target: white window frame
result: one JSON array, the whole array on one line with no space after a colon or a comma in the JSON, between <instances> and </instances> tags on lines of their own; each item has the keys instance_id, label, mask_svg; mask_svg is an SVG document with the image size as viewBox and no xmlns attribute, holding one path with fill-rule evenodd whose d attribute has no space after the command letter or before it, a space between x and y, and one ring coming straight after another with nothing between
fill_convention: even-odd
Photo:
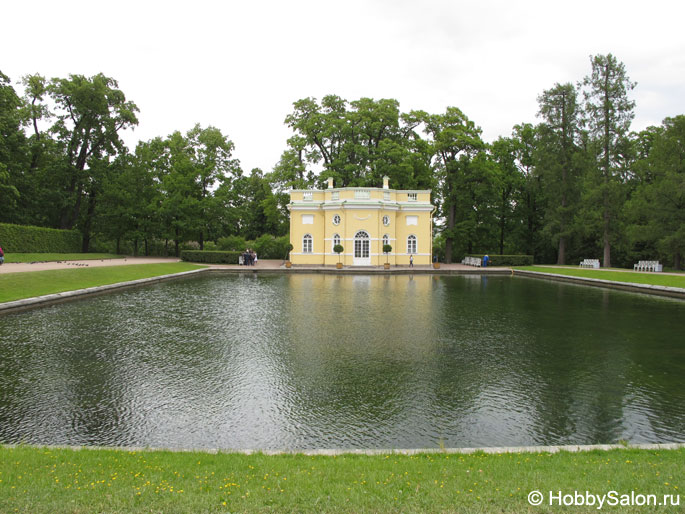
<instances>
[{"instance_id":1,"label":"white window frame","mask_svg":"<svg viewBox=\"0 0 685 514\"><path fill-rule=\"evenodd\" d=\"M339 191L334 191L331 193L331 197L332 201L338 201L339 199Z\"/></svg>"},{"instance_id":2,"label":"white window frame","mask_svg":"<svg viewBox=\"0 0 685 514\"><path fill-rule=\"evenodd\" d=\"M410 234L407 238L407 254L417 254L417 250L418 246L417 238L414 234Z\"/></svg>"},{"instance_id":3,"label":"white window frame","mask_svg":"<svg viewBox=\"0 0 685 514\"><path fill-rule=\"evenodd\" d=\"M389 244L390 239L389 234L384 234L382 238L382 246L389 245L390 243Z\"/></svg>"},{"instance_id":4,"label":"white window frame","mask_svg":"<svg viewBox=\"0 0 685 514\"><path fill-rule=\"evenodd\" d=\"M340 224L341 220L341 218L339 214L335 214L332 219L333 225L337 226Z\"/></svg>"},{"instance_id":5,"label":"white window frame","mask_svg":"<svg viewBox=\"0 0 685 514\"><path fill-rule=\"evenodd\" d=\"M354 195L355 199L360 200L366 200L370 199L370 190L355 190Z\"/></svg>"},{"instance_id":6,"label":"white window frame","mask_svg":"<svg viewBox=\"0 0 685 514\"><path fill-rule=\"evenodd\" d=\"M408 201L417 201L417 193L407 193Z\"/></svg>"},{"instance_id":7,"label":"white window frame","mask_svg":"<svg viewBox=\"0 0 685 514\"><path fill-rule=\"evenodd\" d=\"M303 192L303 201L313 201L313 192L311 191L307 191Z\"/></svg>"},{"instance_id":8,"label":"white window frame","mask_svg":"<svg viewBox=\"0 0 685 514\"><path fill-rule=\"evenodd\" d=\"M384 215L382 219L383 225L387 227L388 226L390 225L390 218L388 215Z\"/></svg>"},{"instance_id":9,"label":"white window frame","mask_svg":"<svg viewBox=\"0 0 685 514\"><path fill-rule=\"evenodd\" d=\"M391 197L390 196L390 192L388 191L384 191L384 201L390 201Z\"/></svg>"},{"instance_id":10,"label":"white window frame","mask_svg":"<svg viewBox=\"0 0 685 514\"><path fill-rule=\"evenodd\" d=\"M334 254L335 252L334 247L337 245L341 244L341 238L339 234L336 233L333 235L332 242L331 250Z\"/></svg>"},{"instance_id":11,"label":"white window frame","mask_svg":"<svg viewBox=\"0 0 685 514\"><path fill-rule=\"evenodd\" d=\"M311 234L306 234L303 236L302 243L302 253L309 254L313 253L313 238Z\"/></svg>"}]
</instances>

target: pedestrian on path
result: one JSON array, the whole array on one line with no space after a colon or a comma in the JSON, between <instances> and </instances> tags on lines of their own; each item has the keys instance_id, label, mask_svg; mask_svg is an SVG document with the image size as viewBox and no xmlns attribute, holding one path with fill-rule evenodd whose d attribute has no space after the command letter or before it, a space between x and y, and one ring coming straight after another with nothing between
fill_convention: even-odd
<instances>
[{"instance_id":1,"label":"pedestrian on path","mask_svg":"<svg viewBox=\"0 0 685 514\"><path fill-rule=\"evenodd\" d=\"M4 262L4 253L2 247L0 247L0 264L1 266Z\"/></svg>"},{"instance_id":2,"label":"pedestrian on path","mask_svg":"<svg viewBox=\"0 0 685 514\"><path fill-rule=\"evenodd\" d=\"M413 256L414 255L410 254L409 264L410 265L408 266L413 268Z\"/></svg>"}]
</instances>

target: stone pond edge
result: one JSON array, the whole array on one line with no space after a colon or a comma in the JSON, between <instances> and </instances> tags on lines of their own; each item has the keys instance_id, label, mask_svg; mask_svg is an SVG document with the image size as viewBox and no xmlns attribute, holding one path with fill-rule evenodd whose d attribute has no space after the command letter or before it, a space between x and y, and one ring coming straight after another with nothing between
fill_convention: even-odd
<instances>
[{"instance_id":1,"label":"stone pond edge","mask_svg":"<svg viewBox=\"0 0 685 514\"><path fill-rule=\"evenodd\" d=\"M0 444L5 449L25 448L55 450L71 450L78 451L99 450L133 452L193 452L211 454L223 453L228 454L241 454L245 455L260 454L271 456L278 455L334 456L351 455L406 455L429 454L469 454L482 452L488 454L580 452L622 450L642 450L649 451L676 450L685 448L685 443L679 442L674 443L622 444L566 445L518 446L496 447L440 448L398 449L266 449L197 448L153 447L126 446L120 447L102 446L66 445L10 444Z\"/></svg>"}]
</instances>

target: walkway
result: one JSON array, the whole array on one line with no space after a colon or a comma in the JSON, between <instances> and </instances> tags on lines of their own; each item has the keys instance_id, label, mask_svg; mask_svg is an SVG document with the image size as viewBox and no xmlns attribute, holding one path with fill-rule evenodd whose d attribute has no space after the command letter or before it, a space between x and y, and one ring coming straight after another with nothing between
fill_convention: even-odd
<instances>
[{"instance_id":1,"label":"walkway","mask_svg":"<svg viewBox=\"0 0 685 514\"><path fill-rule=\"evenodd\" d=\"M124 257L126 258L112 259L79 260L71 261L47 262L19 263L5 263L0 266L0 274L61 269L71 269L85 267L118 266L123 265L142 264L165 263L180 262L180 259L176 258L140 257Z\"/></svg>"}]
</instances>

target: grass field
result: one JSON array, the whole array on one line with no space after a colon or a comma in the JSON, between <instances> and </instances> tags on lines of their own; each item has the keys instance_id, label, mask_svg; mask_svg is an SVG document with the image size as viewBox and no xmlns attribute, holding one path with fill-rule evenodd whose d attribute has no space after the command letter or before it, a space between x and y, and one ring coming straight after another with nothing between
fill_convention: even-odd
<instances>
[{"instance_id":1,"label":"grass field","mask_svg":"<svg viewBox=\"0 0 685 514\"><path fill-rule=\"evenodd\" d=\"M4 274L0 275L0 302L5 302L49 294L151 277L182 272L205 267L186 263L163 263L161 264L143 264L119 266L53 270Z\"/></svg>"},{"instance_id":2,"label":"grass field","mask_svg":"<svg viewBox=\"0 0 685 514\"><path fill-rule=\"evenodd\" d=\"M672 287L685 288L685 275L667 275L659 273L641 273L620 271L573 268L538 266L527 266L525 267L516 267L513 269L551 273L569 276L600 279L621 282L628 282Z\"/></svg>"},{"instance_id":3,"label":"grass field","mask_svg":"<svg viewBox=\"0 0 685 514\"><path fill-rule=\"evenodd\" d=\"M5 255L5 263L20 263L43 262L72 261L70 260L91 260L114 259L124 258L126 256L122 255L101 253L10 253Z\"/></svg>"},{"instance_id":4,"label":"grass field","mask_svg":"<svg viewBox=\"0 0 685 514\"><path fill-rule=\"evenodd\" d=\"M576 491L602 495L614 490L618 494L654 494L660 503L667 494L674 503L685 486L682 470L685 450L618 450L575 453L485 454L423 454L410 456L398 455L346 455L336 456L211 454L190 452L91 450L62 450L27 447L9 448L0 446L0 511L42 513L128 512L161 512L168 513L211 512L545 512L562 510L557 506L549 507L549 491L572 494ZM532 507L528 501L528 494L536 489L546 496L541 507ZM621 512L640 512L658 510L623 506ZM570 509L574 512L597 512L597 506Z\"/></svg>"}]
</instances>

